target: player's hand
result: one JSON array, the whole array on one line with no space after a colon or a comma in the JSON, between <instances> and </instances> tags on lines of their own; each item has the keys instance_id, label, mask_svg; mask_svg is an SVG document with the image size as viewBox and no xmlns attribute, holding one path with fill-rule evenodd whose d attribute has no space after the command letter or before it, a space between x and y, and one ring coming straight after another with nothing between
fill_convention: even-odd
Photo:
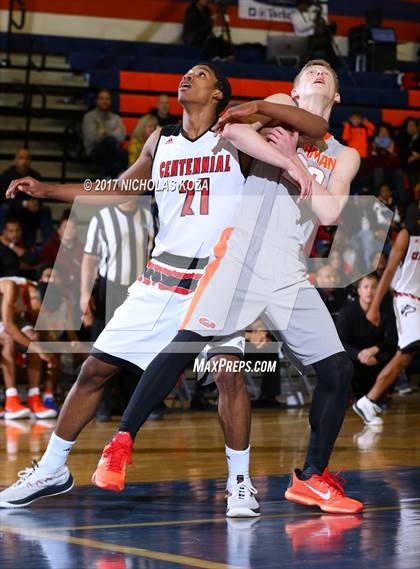
<instances>
[{"instance_id":1,"label":"player's hand","mask_svg":"<svg viewBox=\"0 0 420 569\"><path fill-rule=\"evenodd\" d=\"M228 109L218 121L215 128L215 132L221 134L226 124L233 122L246 122L247 119L253 115L258 114L258 101L251 101L246 103L235 106Z\"/></svg>"},{"instance_id":2,"label":"player's hand","mask_svg":"<svg viewBox=\"0 0 420 569\"><path fill-rule=\"evenodd\" d=\"M14 180L10 184L5 195L7 199L14 199L18 192L23 192L35 198L43 198L47 197L48 191L48 185L41 182L29 176Z\"/></svg>"},{"instance_id":3,"label":"player's hand","mask_svg":"<svg viewBox=\"0 0 420 569\"><path fill-rule=\"evenodd\" d=\"M296 155L296 149L299 135L297 131L293 132L287 130L280 126L270 129L267 135L267 141L271 144L284 156L291 159Z\"/></svg>"},{"instance_id":4,"label":"player's hand","mask_svg":"<svg viewBox=\"0 0 420 569\"><path fill-rule=\"evenodd\" d=\"M374 347L367 348L360 351L357 356L358 360L363 364L368 365L376 365L373 363L369 363L372 359L376 361L376 357L375 357L379 351L379 350L376 346L372 346Z\"/></svg>"},{"instance_id":5,"label":"player's hand","mask_svg":"<svg viewBox=\"0 0 420 569\"><path fill-rule=\"evenodd\" d=\"M39 352L38 354L41 360L47 363L47 369L51 369L56 367L58 362L57 359L56 355L51 353L43 353Z\"/></svg>"},{"instance_id":6,"label":"player's hand","mask_svg":"<svg viewBox=\"0 0 420 569\"><path fill-rule=\"evenodd\" d=\"M367 320L373 324L378 327L380 323L380 310L375 307L371 306L368 311L366 315Z\"/></svg>"},{"instance_id":7,"label":"player's hand","mask_svg":"<svg viewBox=\"0 0 420 569\"><path fill-rule=\"evenodd\" d=\"M299 159L296 154L296 158L289 160L288 166L286 166L285 170L292 179L300 188L300 194L297 201L298 205L301 202L310 198L312 194L312 185L313 179L306 168Z\"/></svg>"}]
</instances>

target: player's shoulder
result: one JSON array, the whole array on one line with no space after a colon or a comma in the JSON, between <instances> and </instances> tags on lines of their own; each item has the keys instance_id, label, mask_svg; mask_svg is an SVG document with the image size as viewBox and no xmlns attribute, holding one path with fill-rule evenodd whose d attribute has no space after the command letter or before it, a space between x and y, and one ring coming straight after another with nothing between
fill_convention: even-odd
<instances>
[{"instance_id":1,"label":"player's shoulder","mask_svg":"<svg viewBox=\"0 0 420 569\"><path fill-rule=\"evenodd\" d=\"M356 149L347 146L338 141L336 141L340 148L337 158L337 165L344 167L347 166L351 170L355 169L356 170L359 168L361 159L360 160L360 155Z\"/></svg>"},{"instance_id":2,"label":"player's shoulder","mask_svg":"<svg viewBox=\"0 0 420 569\"><path fill-rule=\"evenodd\" d=\"M296 106L296 105L293 99L288 95L284 93L276 93L265 98L265 101L278 104L284 104L292 106Z\"/></svg>"}]
</instances>

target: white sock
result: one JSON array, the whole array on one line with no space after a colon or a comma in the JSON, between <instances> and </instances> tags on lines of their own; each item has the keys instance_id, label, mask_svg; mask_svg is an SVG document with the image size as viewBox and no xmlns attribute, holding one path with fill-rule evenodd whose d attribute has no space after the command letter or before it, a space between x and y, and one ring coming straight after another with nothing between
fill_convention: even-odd
<instances>
[{"instance_id":1,"label":"white sock","mask_svg":"<svg viewBox=\"0 0 420 569\"><path fill-rule=\"evenodd\" d=\"M225 448L228 468L228 472L227 489L229 489L238 483L238 476L243 477L243 481L247 481L250 482L249 472L250 450L250 446L244 450L234 450L226 446Z\"/></svg>"},{"instance_id":2,"label":"white sock","mask_svg":"<svg viewBox=\"0 0 420 569\"><path fill-rule=\"evenodd\" d=\"M38 387L33 387L28 390L28 396L40 395L40 391Z\"/></svg>"},{"instance_id":3,"label":"white sock","mask_svg":"<svg viewBox=\"0 0 420 569\"><path fill-rule=\"evenodd\" d=\"M18 394L18 392L16 388L7 388L5 391L6 398L7 397L17 396Z\"/></svg>"},{"instance_id":4,"label":"white sock","mask_svg":"<svg viewBox=\"0 0 420 569\"><path fill-rule=\"evenodd\" d=\"M69 454L75 441L66 441L53 433L51 436L48 446L39 463L41 469L49 472L54 471L65 465Z\"/></svg>"}]
</instances>

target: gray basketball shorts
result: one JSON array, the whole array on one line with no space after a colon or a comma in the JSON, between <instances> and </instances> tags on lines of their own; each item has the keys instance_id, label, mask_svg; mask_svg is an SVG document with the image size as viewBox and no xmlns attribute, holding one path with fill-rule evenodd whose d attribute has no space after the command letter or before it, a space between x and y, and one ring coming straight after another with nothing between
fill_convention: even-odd
<instances>
[{"instance_id":1,"label":"gray basketball shorts","mask_svg":"<svg viewBox=\"0 0 420 569\"><path fill-rule=\"evenodd\" d=\"M261 317L276 337L285 343L288 353L296 360L305 366L344 350L331 316L317 291L307 278L304 266L298 255L291 254L287 242L283 244L264 242L263 247L257 240L253 241L241 230L233 229L224 247L208 266L195 292L181 329L194 331L204 336L229 336L240 330L247 329L252 322Z\"/></svg>"}]
</instances>

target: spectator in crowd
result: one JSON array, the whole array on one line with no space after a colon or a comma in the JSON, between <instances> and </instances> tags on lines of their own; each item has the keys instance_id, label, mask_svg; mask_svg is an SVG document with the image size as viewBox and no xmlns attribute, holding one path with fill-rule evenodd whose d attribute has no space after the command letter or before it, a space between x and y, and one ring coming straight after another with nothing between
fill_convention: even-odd
<instances>
[{"instance_id":1,"label":"spectator in crowd","mask_svg":"<svg viewBox=\"0 0 420 569\"><path fill-rule=\"evenodd\" d=\"M143 271L151 252L154 236L154 224L150 210L140 204L139 199L135 198L115 206L109 206L100 210L92 219L89 225L82 262L80 308L84 316L84 325L91 328L91 340L95 341L115 311L122 303L127 295L128 288ZM104 395L96 414L97 419L103 421L110 420L112 403L112 384L105 388ZM127 403L139 379L137 375L125 370L121 375L123 392Z\"/></svg>"},{"instance_id":2,"label":"spectator in crowd","mask_svg":"<svg viewBox=\"0 0 420 569\"><path fill-rule=\"evenodd\" d=\"M336 30L336 24L328 23L326 13L323 13L321 6L307 0L298 0L296 3L296 9L291 11L291 21L293 26L294 32L297 36L308 38L308 45L307 58L311 59L316 58L322 58L326 59L335 67L337 58L332 43L332 37Z\"/></svg>"},{"instance_id":3,"label":"spectator in crowd","mask_svg":"<svg viewBox=\"0 0 420 569\"><path fill-rule=\"evenodd\" d=\"M63 288L62 280L60 272L52 265L45 264L39 268L39 277L37 291L39 298L39 304L36 308L37 327L40 329L39 336L41 341L54 342L62 340L66 340L72 343L73 348L76 348L79 342L79 338L75 330L76 327L73 315L73 308L70 300ZM58 406L55 400L55 389L59 378L61 363L61 356L57 365L47 371L44 383L43 402L45 406L58 412Z\"/></svg>"},{"instance_id":4,"label":"spectator in crowd","mask_svg":"<svg viewBox=\"0 0 420 569\"><path fill-rule=\"evenodd\" d=\"M373 136L375 132L375 125L365 118L362 113L356 112L351 115L348 121L343 123L342 139L348 146L354 148L358 151L363 163L363 161L368 157L368 150L369 138Z\"/></svg>"},{"instance_id":5,"label":"spectator in crowd","mask_svg":"<svg viewBox=\"0 0 420 569\"><path fill-rule=\"evenodd\" d=\"M316 276L316 286L322 298L334 320L342 306L345 304L347 296L345 289L341 288L336 288L338 284L337 274L330 265L325 265L318 269Z\"/></svg>"},{"instance_id":6,"label":"spectator in crowd","mask_svg":"<svg viewBox=\"0 0 420 569\"><path fill-rule=\"evenodd\" d=\"M162 94L157 97L156 103L156 107L151 109L148 113L156 117L158 121L158 125L163 127L168 125L177 124L180 120L175 116L170 114L170 107L169 98L167 94Z\"/></svg>"},{"instance_id":7,"label":"spectator in crowd","mask_svg":"<svg viewBox=\"0 0 420 569\"><path fill-rule=\"evenodd\" d=\"M391 184L395 187L398 193L398 201L406 202L403 177L395 143L391 135L389 125L383 124L379 126L377 133L372 142L371 159L373 170L373 177L375 190L378 190L380 186L386 183Z\"/></svg>"},{"instance_id":8,"label":"spectator in crowd","mask_svg":"<svg viewBox=\"0 0 420 569\"><path fill-rule=\"evenodd\" d=\"M208 39L212 34L213 22L208 0L194 0L187 8L185 12L182 36L183 43L194 47L201 48L203 47Z\"/></svg>"},{"instance_id":9,"label":"spectator in crowd","mask_svg":"<svg viewBox=\"0 0 420 569\"><path fill-rule=\"evenodd\" d=\"M157 116L153 115L149 113L143 116L137 123L131 135L131 136L128 148L129 160L129 165L133 164L139 156L145 143L149 137L157 127L159 125Z\"/></svg>"},{"instance_id":10,"label":"spectator in crowd","mask_svg":"<svg viewBox=\"0 0 420 569\"><path fill-rule=\"evenodd\" d=\"M14 179L30 176L38 180L42 180L41 174L32 168L31 167L31 159L29 150L25 148L21 148L16 151L13 165L6 169L0 176L0 200L2 203L5 199L5 193L9 185ZM14 201L16 200L21 201L28 198L23 194L18 193Z\"/></svg>"},{"instance_id":11,"label":"spectator in crowd","mask_svg":"<svg viewBox=\"0 0 420 569\"><path fill-rule=\"evenodd\" d=\"M109 89L101 89L97 95L95 108L84 115L82 123L82 131L85 150L87 155L98 166L98 176L102 178L110 177L114 178L127 167L127 153L119 145L125 140L126 132L125 127L120 116L111 112L112 97Z\"/></svg>"},{"instance_id":12,"label":"spectator in crowd","mask_svg":"<svg viewBox=\"0 0 420 569\"><path fill-rule=\"evenodd\" d=\"M36 251L25 246L22 239L22 229L20 221L16 218L11 217L6 219L4 227L0 237L0 276L14 276L31 277L38 261Z\"/></svg>"},{"instance_id":13,"label":"spectator in crowd","mask_svg":"<svg viewBox=\"0 0 420 569\"><path fill-rule=\"evenodd\" d=\"M296 9L291 12L291 20L295 35L304 37L313 36L315 31L315 20L317 12L308 0L298 0L296 4Z\"/></svg>"},{"instance_id":14,"label":"spectator in crowd","mask_svg":"<svg viewBox=\"0 0 420 569\"><path fill-rule=\"evenodd\" d=\"M400 153L401 163L403 171L408 175L410 186L410 188L414 188L420 181L420 139L419 124L418 120L413 117L409 117L402 125L398 142Z\"/></svg>"},{"instance_id":15,"label":"spectator in crowd","mask_svg":"<svg viewBox=\"0 0 420 569\"><path fill-rule=\"evenodd\" d=\"M372 388L378 374L393 356L397 348L397 337L395 319L391 306L387 304L381 308L381 321L378 328L366 319L366 314L370 307L378 284L378 277L374 273L363 278L358 282L357 291L357 300L348 302L340 311L336 321L336 326L344 347L354 364L354 371L352 385L356 400L364 396Z\"/></svg>"},{"instance_id":16,"label":"spectator in crowd","mask_svg":"<svg viewBox=\"0 0 420 569\"><path fill-rule=\"evenodd\" d=\"M50 236L52 229L51 214L49 208L45 207L41 202L22 193L17 194L16 199L6 201L4 197L6 191L11 181L17 178L28 176L41 180L42 175L31 167L31 157L28 149L20 148L16 152L13 165L6 169L0 176L0 229L3 227L5 218L11 216L16 217L21 221L23 230L23 238L26 243L36 243L36 230L41 231L43 241L47 240Z\"/></svg>"},{"instance_id":17,"label":"spectator in crowd","mask_svg":"<svg viewBox=\"0 0 420 569\"><path fill-rule=\"evenodd\" d=\"M63 213L59 221L57 228L52 237L43 247L39 256L41 263L54 265L56 263L61 272L65 290L72 302L73 306L78 304L81 264L83 253L83 248L77 236L77 232L76 223L74 218L70 219L70 209L66 209Z\"/></svg>"},{"instance_id":18,"label":"spectator in crowd","mask_svg":"<svg viewBox=\"0 0 420 569\"><path fill-rule=\"evenodd\" d=\"M331 251L328 258L329 265L336 275L336 286L341 287L343 282L344 272L343 259L341 253L336 249Z\"/></svg>"},{"instance_id":19,"label":"spectator in crowd","mask_svg":"<svg viewBox=\"0 0 420 569\"><path fill-rule=\"evenodd\" d=\"M38 301L37 291L34 283L23 278L13 277L0 279L0 344L2 348L2 368L6 389L5 415L6 419L28 418L31 413L38 419L54 418L58 414L54 410L47 408L43 403L40 396L40 387L42 375L42 361L46 362L49 368L55 367L55 359L54 354L44 354L35 342L39 339L33 328L35 318L33 307ZM29 389L26 407L22 405L16 386L16 359L17 348L26 350L31 345L31 353L26 354L26 372Z\"/></svg>"},{"instance_id":20,"label":"spectator in crowd","mask_svg":"<svg viewBox=\"0 0 420 569\"><path fill-rule=\"evenodd\" d=\"M382 184L379 188L377 198L378 202L375 203L373 207L376 215L378 226L384 226L388 227L388 218L384 215L384 211L380 204L382 204L393 211L393 217L391 226L392 230L397 230L401 221L401 217L399 209L395 202L392 194L391 187L387 184Z\"/></svg>"},{"instance_id":21,"label":"spectator in crowd","mask_svg":"<svg viewBox=\"0 0 420 569\"><path fill-rule=\"evenodd\" d=\"M419 212L420 208L420 199L418 198L410 204L407 208L406 214L404 222L406 228L411 228L412 232L416 231L420 233L420 216Z\"/></svg>"}]
</instances>

